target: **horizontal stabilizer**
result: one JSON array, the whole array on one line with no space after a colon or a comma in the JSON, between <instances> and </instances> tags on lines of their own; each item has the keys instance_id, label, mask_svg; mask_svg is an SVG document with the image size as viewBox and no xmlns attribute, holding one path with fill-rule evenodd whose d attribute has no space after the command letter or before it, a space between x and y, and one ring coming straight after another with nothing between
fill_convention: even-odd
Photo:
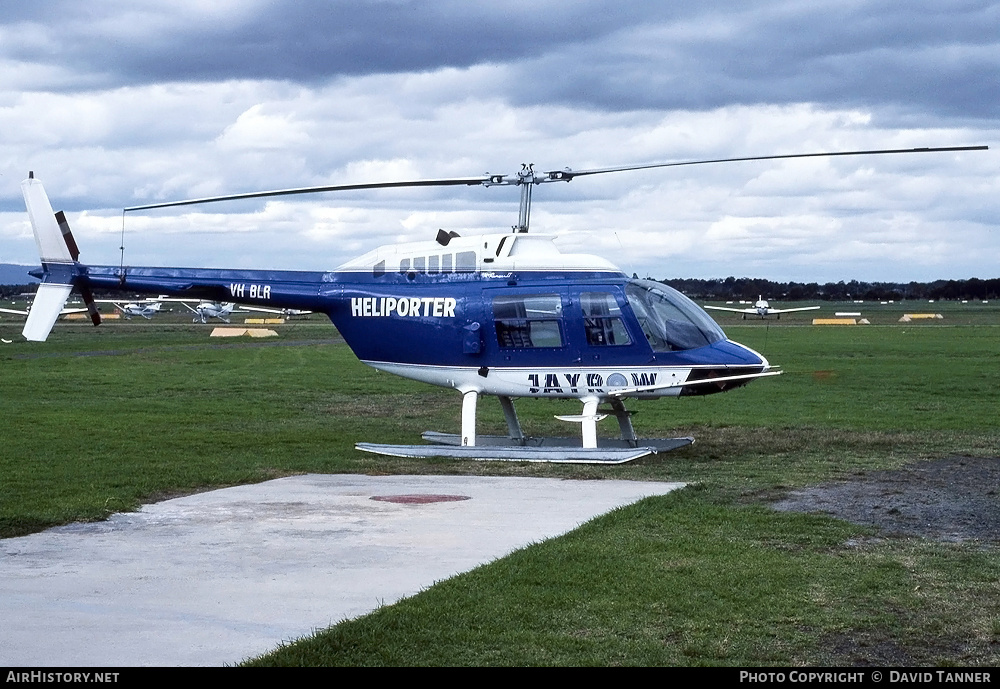
<instances>
[{"instance_id":1,"label":"horizontal stabilizer","mask_svg":"<svg viewBox=\"0 0 1000 689\"><path fill-rule=\"evenodd\" d=\"M21 334L29 341L45 341L55 322L59 316L72 289L72 285L44 283L39 286Z\"/></svg>"}]
</instances>

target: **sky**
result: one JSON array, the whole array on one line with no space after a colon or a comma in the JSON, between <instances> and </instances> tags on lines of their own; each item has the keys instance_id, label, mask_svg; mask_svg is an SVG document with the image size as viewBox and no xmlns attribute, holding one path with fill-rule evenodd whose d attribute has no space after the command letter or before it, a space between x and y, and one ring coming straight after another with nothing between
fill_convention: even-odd
<instances>
[{"instance_id":1,"label":"sky","mask_svg":"<svg viewBox=\"0 0 1000 689\"><path fill-rule=\"evenodd\" d=\"M395 189L289 197L122 214L123 207L161 201L303 186L512 174L525 162L540 170L585 169L648 163L842 150L989 145L989 151L716 164L597 175L534 188L531 231L555 236L561 251L603 255L631 274L662 278L758 277L781 281L917 281L1000 277L1000 2L899 0L605 1L327 0L49 1L0 5L0 262L38 263L19 185L30 169L43 183L55 208L65 210L86 263L118 264L123 243L125 264L327 270L382 244L432 239L438 228L469 234L508 231L517 222L518 192L510 187Z\"/></svg>"}]
</instances>

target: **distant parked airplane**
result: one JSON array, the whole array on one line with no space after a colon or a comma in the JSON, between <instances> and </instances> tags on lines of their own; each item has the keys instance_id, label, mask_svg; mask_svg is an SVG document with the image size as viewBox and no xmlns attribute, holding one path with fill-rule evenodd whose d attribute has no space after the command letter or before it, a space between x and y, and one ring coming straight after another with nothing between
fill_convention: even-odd
<instances>
[{"instance_id":1,"label":"distant parked airplane","mask_svg":"<svg viewBox=\"0 0 1000 689\"><path fill-rule=\"evenodd\" d=\"M162 307L162 302L151 299L147 299L141 302L125 302L110 300L95 300L99 303L112 303L122 314L127 320L134 316L140 316L148 320L154 315L160 311Z\"/></svg>"},{"instance_id":2,"label":"distant parked airplane","mask_svg":"<svg viewBox=\"0 0 1000 689\"><path fill-rule=\"evenodd\" d=\"M242 305L239 310L234 310L234 304L229 302L201 301L197 302L178 298L165 298L161 301L178 302L195 314L194 320L205 323L211 318L216 318L229 324L231 313L240 313L257 312L277 314L287 316L301 316L311 314L312 311L287 308L280 309Z\"/></svg>"},{"instance_id":3,"label":"distant parked airplane","mask_svg":"<svg viewBox=\"0 0 1000 689\"><path fill-rule=\"evenodd\" d=\"M786 309L778 309L770 307L769 303L760 294L753 307L740 309L712 306L707 305L703 308L710 309L727 311L742 314L744 321L748 315L756 315L763 319L770 315L776 315L777 319L780 319L780 314L793 312L819 309L821 306L814 306Z\"/></svg>"},{"instance_id":4,"label":"distant parked airplane","mask_svg":"<svg viewBox=\"0 0 1000 689\"><path fill-rule=\"evenodd\" d=\"M181 299L170 299L167 301L175 301L180 303L186 308L196 315L192 321L199 321L206 324L210 318L216 318L226 323L230 323L230 316L234 311L234 304L230 302L221 303L223 302L208 301L192 302ZM191 307L191 303L196 303L196 306ZM238 314L242 311L236 311Z\"/></svg>"}]
</instances>

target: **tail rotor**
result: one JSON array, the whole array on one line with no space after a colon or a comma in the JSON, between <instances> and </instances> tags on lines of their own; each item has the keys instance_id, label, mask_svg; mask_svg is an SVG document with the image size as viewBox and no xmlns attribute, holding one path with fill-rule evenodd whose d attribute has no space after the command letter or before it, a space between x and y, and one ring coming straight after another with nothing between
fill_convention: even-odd
<instances>
[{"instance_id":1,"label":"tail rotor","mask_svg":"<svg viewBox=\"0 0 1000 689\"><path fill-rule=\"evenodd\" d=\"M71 231L67 220L63 211L57 211L55 215L56 220L71 256L74 262L78 262L80 251ZM81 285L79 289L82 298L87 308L88 313L94 325L97 326L101 324L101 317L92 292L89 286Z\"/></svg>"}]
</instances>

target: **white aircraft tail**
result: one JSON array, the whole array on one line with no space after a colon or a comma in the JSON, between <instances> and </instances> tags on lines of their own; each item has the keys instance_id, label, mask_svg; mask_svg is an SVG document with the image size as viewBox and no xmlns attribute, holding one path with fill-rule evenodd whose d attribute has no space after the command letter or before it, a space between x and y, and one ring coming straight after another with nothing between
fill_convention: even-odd
<instances>
[{"instance_id":1,"label":"white aircraft tail","mask_svg":"<svg viewBox=\"0 0 1000 689\"><path fill-rule=\"evenodd\" d=\"M72 285L44 283L39 286L21 334L29 341L45 341L47 337L59 316L72 289Z\"/></svg>"},{"instance_id":2,"label":"white aircraft tail","mask_svg":"<svg viewBox=\"0 0 1000 689\"><path fill-rule=\"evenodd\" d=\"M28 341L45 341L65 305L73 286L77 270L79 251L63 213L53 213L52 207L41 183L29 172L29 178L22 182L22 191L42 264L44 276L28 315L22 334ZM100 324L100 316L89 288L81 288L82 295L95 325Z\"/></svg>"}]
</instances>

